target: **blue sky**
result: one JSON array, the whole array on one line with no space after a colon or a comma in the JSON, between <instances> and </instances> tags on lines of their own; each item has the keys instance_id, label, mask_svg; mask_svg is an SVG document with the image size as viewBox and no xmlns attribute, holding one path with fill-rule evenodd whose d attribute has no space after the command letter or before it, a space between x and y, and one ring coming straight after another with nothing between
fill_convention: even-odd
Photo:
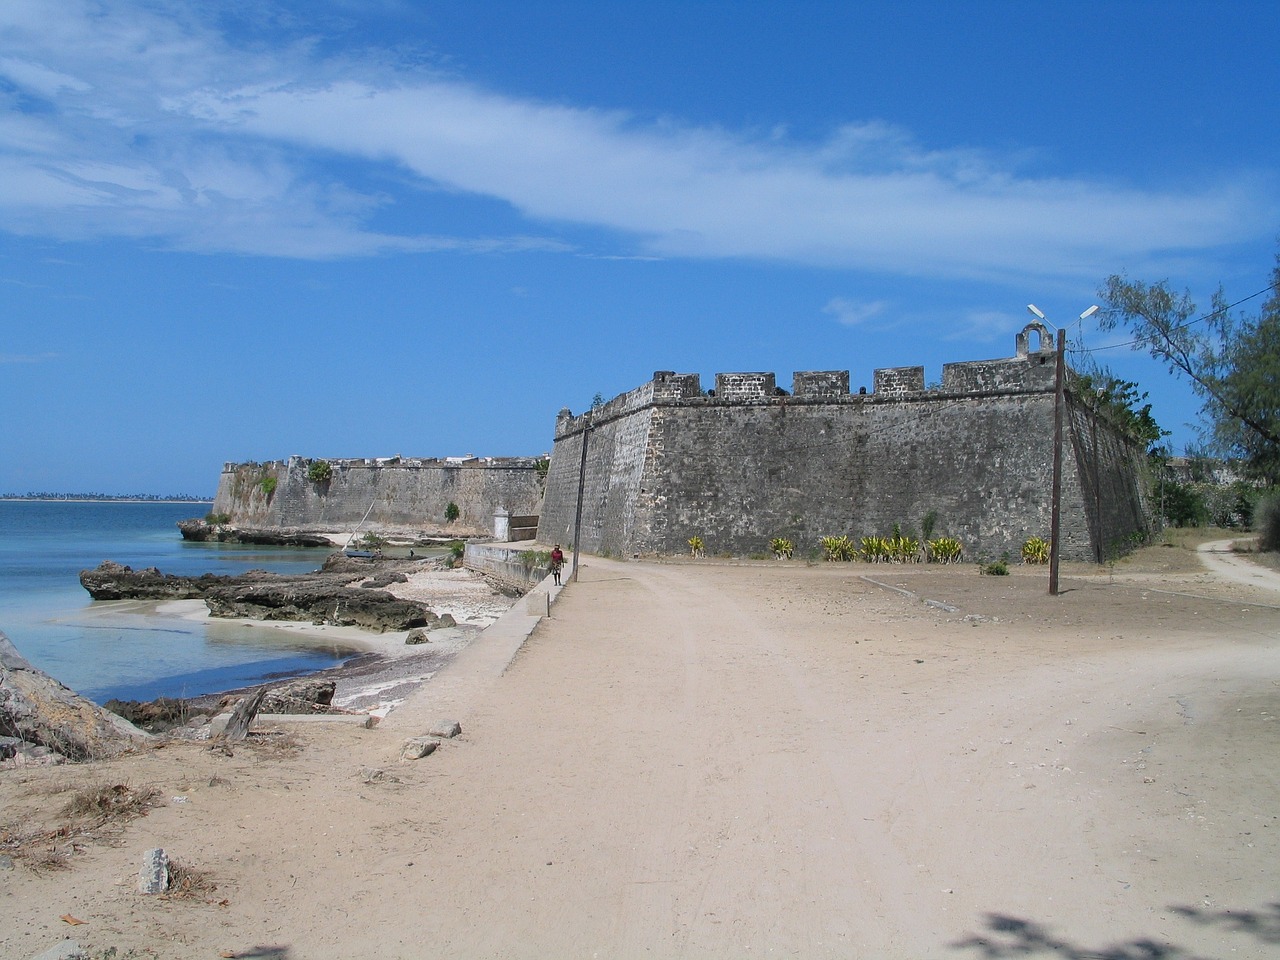
<instances>
[{"instance_id":1,"label":"blue sky","mask_svg":"<svg viewBox=\"0 0 1280 960\"><path fill-rule=\"evenodd\" d=\"M522 2L371 0L172 2L3 0L0 24L0 491L212 492L223 461L289 457L523 455L549 450L556 411L634 388L658 369L697 372L774 370L785 387L795 370L849 369L855 390L879 367L924 364L932 382L945 362L1008 356L1032 301L1060 325L1074 321L1109 273L1171 282L1205 304L1220 282L1234 300L1267 286L1280 234L1280 21L1270 4L1190 2ZM1177 446L1193 439L1197 405L1188 388L1153 362L1120 347L1095 354L1148 391ZM1078 325L1072 332L1086 348L1107 348L1126 338Z\"/></svg>"}]
</instances>

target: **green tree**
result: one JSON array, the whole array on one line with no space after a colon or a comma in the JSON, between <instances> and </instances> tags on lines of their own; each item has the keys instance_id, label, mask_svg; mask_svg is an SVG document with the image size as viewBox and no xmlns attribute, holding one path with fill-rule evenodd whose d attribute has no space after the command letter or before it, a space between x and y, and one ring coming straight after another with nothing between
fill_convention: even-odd
<instances>
[{"instance_id":1,"label":"green tree","mask_svg":"<svg viewBox=\"0 0 1280 960\"><path fill-rule=\"evenodd\" d=\"M1211 311L1201 318L1189 294L1175 295L1166 280L1150 285L1118 275L1109 277L1099 292L1106 305L1099 318L1102 329L1126 328L1135 338L1135 343L1169 365L1171 370L1186 377L1203 403L1202 413L1207 423L1206 438L1218 454L1242 458L1251 474L1273 485L1280 479L1280 254L1272 276L1271 295L1257 315L1232 314L1221 288L1213 297Z\"/></svg>"},{"instance_id":2,"label":"green tree","mask_svg":"<svg viewBox=\"0 0 1280 960\"><path fill-rule=\"evenodd\" d=\"M1158 425L1151 413L1152 404L1143 402L1149 397L1146 392L1139 393L1137 384L1117 377L1103 366L1092 372L1079 374L1074 381L1075 390L1082 401L1104 412L1123 430L1144 444L1149 454L1161 454L1160 440L1169 433Z\"/></svg>"}]
</instances>

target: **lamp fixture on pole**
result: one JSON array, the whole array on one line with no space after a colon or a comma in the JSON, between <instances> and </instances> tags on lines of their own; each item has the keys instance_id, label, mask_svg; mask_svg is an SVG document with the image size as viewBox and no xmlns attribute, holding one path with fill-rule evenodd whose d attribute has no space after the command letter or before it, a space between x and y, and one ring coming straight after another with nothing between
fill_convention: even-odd
<instances>
[{"instance_id":1,"label":"lamp fixture on pole","mask_svg":"<svg viewBox=\"0 0 1280 960\"><path fill-rule=\"evenodd\" d=\"M1060 524L1061 502L1063 427L1065 400L1065 357L1066 329L1057 328L1056 346L1053 457L1049 570L1049 594L1056 597L1059 593ZM1051 323L1043 312L1035 304L1027 304L1027 310L1039 320ZM1096 303L1081 313L1076 322L1080 322L1094 315L1100 308Z\"/></svg>"}]
</instances>

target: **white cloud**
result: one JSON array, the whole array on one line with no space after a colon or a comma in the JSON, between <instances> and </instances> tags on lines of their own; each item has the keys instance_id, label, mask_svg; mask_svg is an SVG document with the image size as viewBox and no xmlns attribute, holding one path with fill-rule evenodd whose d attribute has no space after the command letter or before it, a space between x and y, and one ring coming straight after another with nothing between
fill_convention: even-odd
<instances>
[{"instance_id":1,"label":"white cloud","mask_svg":"<svg viewBox=\"0 0 1280 960\"><path fill-rule=\"evenodd\" d=\"M1029 315L1010 314L1002 311L980 310L969 310L964 312L952 322L942 325L945 332L943 339L950 341L976 342L1012 342L1012 336L1022 330L1033 318Z\"/></svg>"},{"instance_id":2,"label":"white cloud","mask_svg":"<svg viewBox=\"0 0 1280 960\"><path fill-rule=\"evenodd\" d=\"M269 51L242 52L179 3L164 17L127 4L95 17L89 5L15 0L0 13L0 35L17 47L0 60L0 73L27 96L49 98L49 108L0 123L0 170L13 178L0 188L0 225L25 234L154 236L180 248L319 257L437 249L571 249L571 244L534 235L579 226L613 231L624 248L604 255L760 259L922 276L1096 278L1123 262L1208 248L1268 233L1279 209L1269 186L1240 180L1179 193L1019 173L1021 158L991 156L973 149L925 150L907 132L884 123L848 124L818 142L796 141L781 125L761 135L637 120L630 115L508 96L417 70L388 68L385 57L319 61L305 42ZM423 222L421 235L393 235L371 228L377 213L440 191L504 202L526 219L523 238L453 237ZM402 174L399 187L365 186L390 171Z\"/></svg>"},{"instance_id":3,"label":"white cloud","mask_svg":"<svg viewBox=\"0 0 1280 960\"><path fill-rule=\"evenodd\" d=\"M84 93L90 89L88 84L77 78L47 68L41 65L14 58L0 57L0 73L8 77L18 85L45 96L53 96L65 90Z\"/></svg>"},{"instance_id":4,"label":"white cloud","mask_svg":"<svg viewBox=\"0 0 1280 960\"><path fill-rule=\"evenodd\" d=\"M832 316L841 324L849 326L855 326L860 325L873 318L882 315L888 305L885 301L857 302L841 297L834 297L822 308L823 312Z\"/></svg>"}]
</instances>

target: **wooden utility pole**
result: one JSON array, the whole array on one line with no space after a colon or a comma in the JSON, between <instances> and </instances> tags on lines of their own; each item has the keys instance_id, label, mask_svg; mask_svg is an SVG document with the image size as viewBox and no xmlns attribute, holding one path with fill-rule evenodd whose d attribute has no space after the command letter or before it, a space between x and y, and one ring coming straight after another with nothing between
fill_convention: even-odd
<instances>
[{"instance_id":1,"label":"wooden utility pole","mask_svg":"<svg viewBox=\"0 0 1280 960\"><path fill-rule=\"evenodd\" d=\"M594 410L587 414L582 435L581 456L579 479L579 486L576 509L573 548L573 567L571 578L574 582L578 582L579 566L579 554L581 539L581 528L585 483L588 442Z\"/></svg>"},{"instance_id":2,"label":"wooden utility pole","mask_svg":"<svg viewBox=\"0 0 1280 960\"><path fill-rule=\"evenodd\" d=\"M1059 328L1057 335L1055 382L1053 456L1049 569L1049 595L1055 596L1059 595L1059 553L1062 469L1062 458L1065 394L1065 349L1066 331Z\"/></svg>"}]
</instances>

